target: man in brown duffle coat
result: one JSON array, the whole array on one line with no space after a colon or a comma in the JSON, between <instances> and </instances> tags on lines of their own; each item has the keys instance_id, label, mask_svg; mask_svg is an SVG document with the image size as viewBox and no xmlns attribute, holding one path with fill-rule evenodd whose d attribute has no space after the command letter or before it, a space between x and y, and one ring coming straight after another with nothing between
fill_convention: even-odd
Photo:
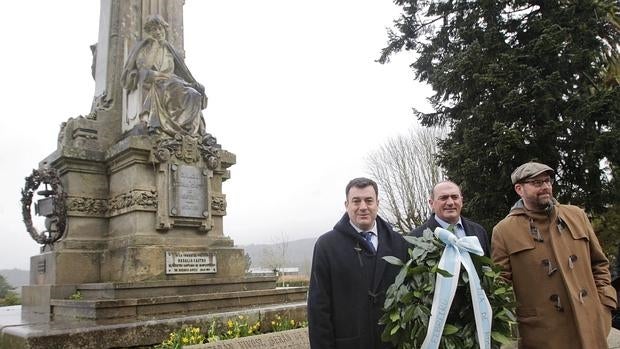
<instances>
[{"instance_id":1,"label":"man in brown duffle coat","mask_svg":"<svg viewBox=\"0 0 620 349\"><path fill-rule=\"evenodd\" d=\"M592 349L607 348L607 339L611 326L611 310L617 307L616 293L610 282L609 262L603 252L585 212L576 206L559 204L552 196L553 170L545 164L530 162L518 167L510 176L515 190L521 198L511 209L508 215L494 227L492 237L492 259L503 268L502 275L513 284L517 305L516 309L519 332L519 348L552 349Z\"/></svg>"}]
</instances>

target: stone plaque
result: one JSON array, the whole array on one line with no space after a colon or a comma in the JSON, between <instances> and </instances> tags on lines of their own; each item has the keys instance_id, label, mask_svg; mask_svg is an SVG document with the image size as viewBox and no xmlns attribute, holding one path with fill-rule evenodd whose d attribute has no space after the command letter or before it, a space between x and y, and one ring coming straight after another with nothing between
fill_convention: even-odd
<instances>
[{"instance_id":1,"label":"stone plaque","mask_svg":"<svg viewBox=\"0 0 620 349\"><path fill-rule=\"evenodd\" d=\"M176 252L166 251L166 274L179 274L202 273L216 273L217 271L216 257L214 253L200 252Z\"/></svg>"},{"instance_id":2,"label":"stone plaque","mask_svg":"<svg viewBox=\"0 0 620 349\"><path fill-rule=\"evenodd\" d=\"M194 166L171 164L170 170L171 176L171 189L170 216L188 217L195 218L208 218L207 203L207 171Z\"/></svg>"},{"instance_id":3,"label":"stone plaque","mask_svg":"<svg viewBox=\"0 0 620 349\"><path fill-rule=\"evenodd\" d=\"M49 197L38 200L38 201L35 205L35 213L41 216L46 216L46 217L54 214L54 206L53 202L54 198L52 197Z\"/></svg>"},{"instance_id":4,"label":"stone plaque","mask_svg":"<svg viewBox=\"0 0 620 349\"><path fill-rule=\"evenodd\" d=\"M228 340L226 340L212 343L188 346L184 346L184 348L191 349L260 349L264 348L275 349L310 349L307 327L293 330L277 332Z\"/></svg>"}]
</instances>

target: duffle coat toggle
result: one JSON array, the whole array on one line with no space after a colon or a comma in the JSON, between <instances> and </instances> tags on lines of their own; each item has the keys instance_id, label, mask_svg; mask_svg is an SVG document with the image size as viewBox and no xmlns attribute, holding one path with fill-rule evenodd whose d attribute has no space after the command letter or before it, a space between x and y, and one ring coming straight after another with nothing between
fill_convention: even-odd
<instances>
[{"instance_id":1,"label":"duffle coat toggle","mask_svg":"<svg viewBox=\"0 0 620 349\"><path fill-rule=\"evenodd\" d=\"M530 234L534 240L534 241L539 242L544 242L544 240L538 229L534 224L534 220L531 218L529 219L530 229Z\"/></svg>"},{"instance_id":2,"label":"duffle coat toggle","mask_svg":"<svg viewBox=\"0 0 620 349\"><path fill-rule=\"evenodd\" d=\"M550 276L559 269L555 268L557 267L554 267L552 262L548 259L544 259L543 261L542 259L542 264L548 269L547 271L547 275Z\"/></svg>"},{"instance_id":3,"label":"duffle coat toggle","mask_svg":"<svg viewBox=\"0 0 620 349\"><path fill-rule=\"evenodd\" d=\"M574 255L569 256L568 263L570 269L572 269L574 268L574 264L577 260L577 256L573 254Z\"/></svg>"},{"instance_id":4,"label":"duffle coat toggle","mask_svg":"<svg viewBox=\"0 0 620 349\"><path fill-rule=\"evenodd\" d=\"M579 293L579 299L582 305L584 302L584 297L586 297L588 293L586 289L581 289Z\"/></svg>"},{"instance_id":5,"label":"duffle coat toggle","mask_svg":"<svg viewBox=\"0 0 620 349\"><path fill-rule=\"evenodd\" d=\"M559 216L558 216L557 220L557 224L558 232L561 233L563 232L566 226L566 224L563 219Z\"/></svg>"},{"instance_id":6,"label":"duffle coat toggle","mask_svg":"<svg viewBox=\"0 0 620 349\"><path fill-rule=\"evenodd\" d=\"M551 301L555 303L554 305L555 309L559 312L563 312L564 311L564 307L561 304L560 296L556 294L554 294L550 296L550 301Z\"/></svg>"}]
</instances>

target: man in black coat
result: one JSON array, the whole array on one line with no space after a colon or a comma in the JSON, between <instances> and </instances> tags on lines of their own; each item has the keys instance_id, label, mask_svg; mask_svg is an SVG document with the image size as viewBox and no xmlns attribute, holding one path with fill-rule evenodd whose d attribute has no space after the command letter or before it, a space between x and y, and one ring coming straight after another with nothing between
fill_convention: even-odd
<instances>
[{"instance_id":1,"label":"man in black coat","mask_svg":"<svg viewBox=\"0 0 620 349\"><path fill-rule=\"evenodd\" d=\"M439 227L450 230L454 230L455 234L460 237L467 236L476 236L486 256L490 257L490 243L487 232L481 225L461 216L461 212L463 204L463 199L460 188L458 185L450 181L443 181L435 185L429 199L429 204L434 212L426 222L412 231L410 235L417 236L422 236L423 231L428 228L432 231Z\"/></svg>"},{"instance_id":2,"label":"man in black coat","mask_svg":"<svg viewBox=\"0 0 620 349\"><path fill-rule=\"evenodd\" d=\"M333 229L319 237L314 248L308 299L308 317L310 348L315 349L368 349L393 348L390 344L381 342L380 337L383 329L378 323L381 316L387 288L392 284L400 268L385 262L383 256L393 256L406 261L408 244L400 234L394 232L386 221L377 216L378 208L378 191L376 182L365 178L355 178L347 184L345 206L347 211Z\"/></svg>"}]
</instances>

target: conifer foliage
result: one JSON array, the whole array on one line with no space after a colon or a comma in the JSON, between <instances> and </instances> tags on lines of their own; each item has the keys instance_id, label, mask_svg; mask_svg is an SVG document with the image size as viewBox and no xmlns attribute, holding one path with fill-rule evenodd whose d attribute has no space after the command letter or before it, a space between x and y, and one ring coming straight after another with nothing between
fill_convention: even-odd
<instances>
[{"instance_id":1,"label":"conifer foliage","mask_svg":"<svg viewBox=\"0 0 620 349\"><path fill-rule=\"evenodd\" d=\"M417 80L429 83L435 92L430 99L434 111L429 113L415 111L423 125L449 125L451 132L440 144L440 163L452 180L461 184L466 200L465 213L489 228L506 215L510 207L517 198L510 181L510 172L524 161L537 160L557 169L555 195L561 201L584 206L591 213L600 214L620 199L617 182L620 177L620 90L618 72L620 44L620 0L552 0L548 1L466 0L434 1L394 0L402 9L402 13L388 33L388 46L383 50L379 61L385 63L396 52L403 50L415 53L411 66L415 71Z\"/></svg>"}]
</instances>

